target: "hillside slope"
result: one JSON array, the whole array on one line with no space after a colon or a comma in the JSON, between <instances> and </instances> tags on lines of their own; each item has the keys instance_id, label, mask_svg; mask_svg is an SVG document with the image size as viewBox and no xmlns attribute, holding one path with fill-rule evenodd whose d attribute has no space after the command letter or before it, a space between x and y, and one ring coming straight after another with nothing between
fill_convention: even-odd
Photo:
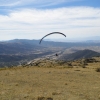
<instances>
[{"instance_id":1,"label":"hillside slope","mask_svg":"<svg viewBox=\"0 0 100 100\"><path fill-rule=\"evenodd\" d=\"M90 50L86 49L84 50L80 50L74 53L68 54L67 55L65 54L62 55L57 59L62 60L70 60L68 61L72 60L75 60L85 58L89 58L97 56L100 56L100 53Z\"/></svg>"},{"instance_id":2,"label":"hillside slope","mask_svg":"<svg viewBox=\"0 0 100 100\"><path fill-rule=\"evenodd\" d=\"M20 39L17 39L13 40L0 42L0 67L9 66L16 66L21 64L26 63L32 60L43 57L49 56L51 58L55 58L61 60L65 59L66 60L72 60L81 58L86 57L98 56L99 54L95 52L96 53L92 52L90 54L89 51L79 52L77 51L84 49L86 49L88 46L88 50L89 49L97 51L100 51L100 43L85 43L87 42L83 43L82 42L78 43L62 42L42 41L41 45L40 43L39 45L39 40L34 40ZM54 56L51 56L56 54L60 55L58 57ZM88 56L88 52L89 54Z\"/></svg>"},{"instance_id":3,"label":"hillside slope","mask_svg":"<svg viewBox=\"0 0 100 100\"><path fill-rule=\"evenodd\" d=\"M100 100L100 73L95 70L98 68L100 68L100 57L95 57L97 58L91 58L94 59L98 62L87 63L86 67L84 68L83 68L78 64L76 67L76 63L80 62L80 60L75 61L71 62L73 63L73 67L64 67L64 65L56 64L49 68L48 67L43 65L44 66L38 67L40 66L32 66L20 67L6 68L0 69L0 100ZM48 60L47 62L52 62L49 60ZM49 65L48 63L46 64Z\"/></svg>"}]
</instances>

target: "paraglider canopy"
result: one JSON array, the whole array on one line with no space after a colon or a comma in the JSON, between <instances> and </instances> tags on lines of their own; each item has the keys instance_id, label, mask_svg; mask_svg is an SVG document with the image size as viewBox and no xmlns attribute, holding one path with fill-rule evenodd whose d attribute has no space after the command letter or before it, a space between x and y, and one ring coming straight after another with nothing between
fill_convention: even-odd
<instances>
[{"instance_id":1,"label":"paraglider canopy","mask_svg":"<svg viewBox=\"0 0 100 100\"><path fill-rule=\"evenodd\" d=\"M60 34L66 37L66 35L60 32L53 32L51 33L50 33L46 35L40 40L39 44L41 44L42 40L47 36L53 34Z\"/></svg>"}]
</instances>

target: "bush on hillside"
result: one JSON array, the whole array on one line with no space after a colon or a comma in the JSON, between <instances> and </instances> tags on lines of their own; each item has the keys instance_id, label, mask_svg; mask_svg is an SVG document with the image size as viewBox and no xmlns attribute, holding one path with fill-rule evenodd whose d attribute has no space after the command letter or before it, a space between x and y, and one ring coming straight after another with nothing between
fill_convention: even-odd
<instances>
[{"instance_id":1,"label":"bush on hillside","mask_svg":"<svg viewBox=\"0 0 100 100\"><path fill-rule=\"evenodd\" d=\"M100 68L97 68L96 71L99 72L100 72Z\"/></svg>"}]
</instances>

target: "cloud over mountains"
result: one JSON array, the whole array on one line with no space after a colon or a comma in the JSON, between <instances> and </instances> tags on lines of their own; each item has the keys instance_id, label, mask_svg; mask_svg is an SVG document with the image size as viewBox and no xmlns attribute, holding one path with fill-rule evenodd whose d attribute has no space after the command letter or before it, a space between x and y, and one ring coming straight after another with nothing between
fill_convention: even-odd
<instances>
[{"instance_id":1,"label":"cloud over mountains","mask_svg":"<svg viewBox=\"0 0 100 100\"><path fill-rule=\"evenodd\" d=\"M12 0L14 1L7 0L5 1L1 0L1 4L0 7L3 6L9 6L8 13L6 14L0 14L0 33L1 35L0 40L3 39L23 38L34 39L32 38L38 39L42 37L44 35L50 32L57 31L59 31L64 33L68 36L66 37L81 37L82 35L85 36L94 36L94 35L98 36L100 33L100 8L91 7L87 6L73 6L65 7L47 8L43 9L39 8L36 8L36 6L43 6L56 5L62 3L69 2L73 2L84 1L82 0L61 0L63 1L59 0L56 3L56 0L50 0L46 1L42 0L20 0ZM16 9L11 9L13 5ZM28 7L29 4L30 8ZM21 7L21 8L19 7L20 5ZM25 6L26 4L27 6ZM31 6L32 4L32 8ZM9 37L8 35L9 33Z\"/></svg>"}]
</instances>

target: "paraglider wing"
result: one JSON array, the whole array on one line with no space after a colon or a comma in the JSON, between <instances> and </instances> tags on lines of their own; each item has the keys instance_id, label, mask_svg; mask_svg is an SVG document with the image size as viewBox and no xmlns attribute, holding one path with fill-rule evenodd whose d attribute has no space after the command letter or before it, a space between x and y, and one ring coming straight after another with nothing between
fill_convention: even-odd
<instances>
[{"instance_id":1,"label":"paraglider wing","mask_svg":"<svg viewBox=\"0 0 100 100\"><path fill-rule=\"evenodd\" d=\"M53 34L60 34L65 36L66 38L66 35L60 32L54 32L50 33L46 35L40 40L39 44L41 44L42 40L47 36Z\"/></svg>"}]
</instances>

